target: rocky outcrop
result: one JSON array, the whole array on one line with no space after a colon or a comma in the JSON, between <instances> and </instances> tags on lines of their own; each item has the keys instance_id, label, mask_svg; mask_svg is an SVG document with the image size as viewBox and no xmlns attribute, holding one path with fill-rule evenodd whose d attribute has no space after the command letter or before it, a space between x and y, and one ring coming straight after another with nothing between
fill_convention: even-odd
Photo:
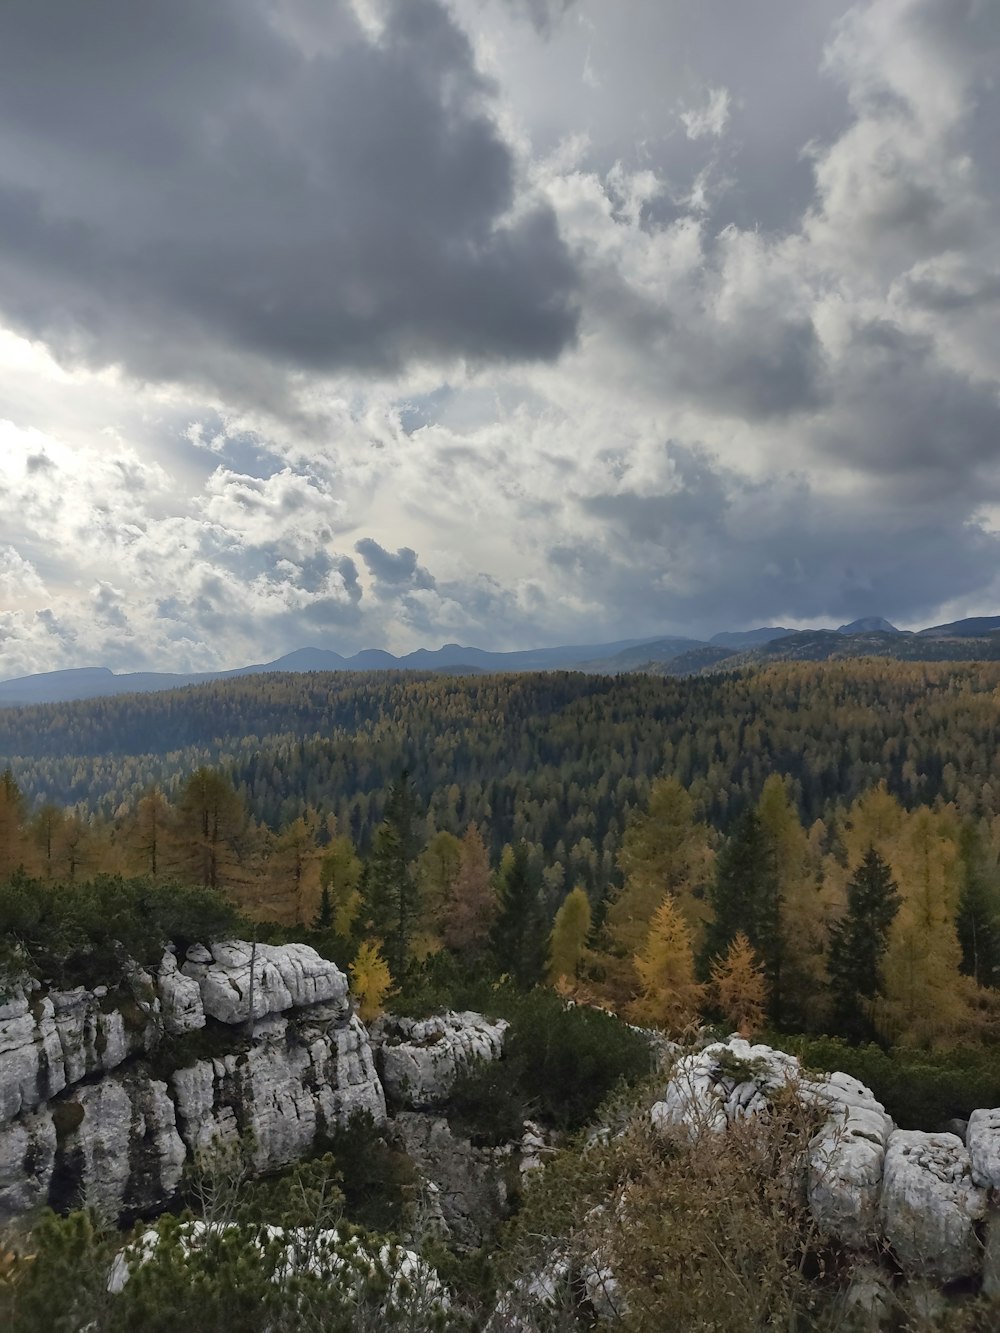
<instances>
[{"instance_id":1,"label":"rocky outcrop","mask_svg":"<svg viewBox=\"0 0 1000 1333\"><path fill-rule=\"evenodd\" d=\"M8 1123L22 1113L40 1106L70 1086L94 1074L106 1074L124 1063L131 1055L151 1049L159 1033L159 1002L149 975L135 969L127 985L110 995L107 987L44 992L38 982L24 980L9 989L6 1000L0 1007L0 1125Z\"/></svg>"},{"instance_id":2,"label":"rocky outcrop","mask_svg":"<svg viewBox=\"0 0 1000 1333\"><path fill-rule=\"evenodd\" d=\"M891 1136L886 1152L884 1177L879 1213L885 1238L903 1268L945 1282L978 1274L982 1265L982 1247L975 1230L986 1214L987 1193L974 1184L969 1152L955 1135L896 1130Z\"/></svg>"},{"instance_id":3,"label":"rocky outcrop","mask_svg":"<svg viewBox=\"0 0 1000 1333\"><path fill-rule=\"evenodd\" d=\"M425 1110L443 1106L460 1072L479 1061L500 1059L508 1023L504 1020L491 1021L481 1014L469 1012L449 1012L419 1020L388 1016L373 1025L371 1035L376 1054L376 1062L387 1097L392 1104L405 1109Z\"/></svg>"},{"instance_id":4,"label":"rocky outcrop","mask_svg":"<svg viewBox=\"0 0 1000 1333\"><path fill-rule=\"evenodd\" d=\"M181 972L198 985L205 1014L231 1026L293 1009L332 1003L346 1006L348 991L347 979L335 965L322 958L308 945L293 943L278 947L235 940L189 949Z\"/></svg>"},{"instance_id":5,"label":"rocky outcrop","mask_svg":"<svg viewBox=\"0 0 1000 1333\"><path fill-rule=\"evenodd\" d=\"M356 1111L368 1111L379 1124L386 1119L385 1100L375 1070L365 1028L355 1016L345 1022L340 1010L316 1006L297 1017L271 1016L257 1023L245 1049L197 1061L172 1073L171 1082L181 1136L190 1152L197 1153L250 1136L256 1165L260 1168L283 1166L306 1154L321 1133L345 1122Z\"/></svg>"},{"instance_id":6,"label":"rocky outcrop","mask_svg":"<svg viewBox=\"0 0 1000 1333\"><path fill-rule=\"evenodd\" d=\"M820 1233L854 1249L888 1246L905 1272L945 1283L983 1273L984 1251L980 1233L988 1210L989 1190L1000 1178L1000 1111L974 1111L968 1125L968 1148L957 1135L898 1130L870 1090L848 1075L838 1073L817 1079L805 1076L795 1057L733 1037L677 1061L662 1100L652 1107L653 1122L663 1130L690 1138L723 1132L735 1121L767 1112L779 1090L791 1091L803 1105L822 1118L810 1139L803 1164L809 1208Z\"/></svg>"},{"instance_id":7,"label":"rocky outcrop","mask_svg":"<svg viewBox=\"0 0 1000 1333\"><path fill-rule=\"evenodd\" d=\"M1000 1108L974 1110L967 1125L965 1140L970 1156L973 1180L979 1187L1000 1190Z\"/></svg>"},{"instance_id":8,"label":"rocky outcrop","mask_svg":"<svg viewBox=\"0 0 1000 1333\"><path fill-rule=\"evenodd\" d=\"M10 988L0 1011L0 1222L49 1202L58 1208L90 1204L114 1220L161 1209L176 1193L186 1159L200 1149L249 1137L259 1168L285 1165L308 1151L320 1135L362 1110L384 1121L385 1101L365 1027L352 1015L345 976L305 945L269 946L231 942L191 948L182 966L168 949L154 978L132 967L122 988L47 992L35 981ZM191 1048L191 1041L219 1049L209 1056Z\"/></svg>"},{"instance_id":9,"label":"rocky outcrop","mask_svg":"<svg viewBox=\"0 0 1000 1333\"><path fill-rule=\"evenodd\" d=\"M445 1118L417 1112L400 1112L391 1120L390 1133L414 1164L424 1181L432 1187L435 1204L439 1210L447 1238L462 1248L478 1247L506 1208L508 1194L503 1174L510 1161L510 1149L476 1148L470 1141L455 1134Z\"/></svg>"}]
</instances>

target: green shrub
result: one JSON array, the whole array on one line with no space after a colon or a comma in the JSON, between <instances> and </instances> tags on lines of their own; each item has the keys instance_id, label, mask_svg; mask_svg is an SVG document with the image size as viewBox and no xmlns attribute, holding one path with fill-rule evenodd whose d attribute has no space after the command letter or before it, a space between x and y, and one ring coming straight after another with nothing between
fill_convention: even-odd
<instances>
[{"instance_id":1,"label":"green shrub","mask_svg":"<svg viewBox=\"0 0 1000 1333\"><path fill-rule=\"evenodd\" d=\"M238 932L241 922L235 907L218 892L203 887L154 884L147 880L105 876L76 885L56 884L17 875L0 885L0 972L11 974L25 971L60 986L115 984L128 957L149 968L159 961L165 941L172 940L182 952L190 943L215 939Z\"/></svg>"},{"instance_id":2,"label":"green shrub","mask_svg":"<svg viewBox=\"0 0 1000 1333\"><path fill-rule=\"evenodd\" d=\"M573 1131L586 1124L617 1085L644 1077L650 1071L650 1051L646 1038L603 1010L569 1005L554 992L540 987L525 994L503 986L491 992L480 1007L491 1016L506 1018L510 1024L501 1061L473 1067L458 1080L449 1099L449 1108L461 1127L481 1142L500 1142L519 1136L524 1118L537 1118L556 1129Z\"/></svg>"},{"instance_id":3,"label":"green shrub","mask_svg":"<svg viewBox=\"0 0 1000 1333\"><path fill-rule=\"evenodd\" d=\"M867 1084L901 1128L934 1131L951 1118L967 1119L973 1109L1000 1105L1000 1065L994 1052L984 1048L958 1048L943 1053L899 1048L887 1051L874 1044L854 1046L838 1037L778 1037L775 1043L797 1055L806 1067L825 1072L840 1070Z\"/></svg>"}]
</instances>

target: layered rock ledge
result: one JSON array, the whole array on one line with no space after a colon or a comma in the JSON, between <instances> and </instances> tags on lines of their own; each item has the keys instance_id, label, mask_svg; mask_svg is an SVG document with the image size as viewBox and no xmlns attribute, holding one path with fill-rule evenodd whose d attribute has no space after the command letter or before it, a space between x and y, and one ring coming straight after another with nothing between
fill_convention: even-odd
<instances>
[{"instance_id":1,"label":"layered rock ledge","mask_svg":"<svg viewBox=\"0 0 1000 1333\"><path fill-rule=\"evenodd\" d=\"M284 1165L307 1152L320 1135L362 1109L382 1123L387 1112L366 1029L353 1014L345 974L306 945L269 946L230 941L190 948L182 964L169 949L154 976L131 967L120 989L49 991L31 979L9 988L0 1009L0 1222L47 1203L57 1207L92 1205L111 1218L125 1218L163 1208L177 1192L186 1159L211 1145L249 1138L259 1168Z\"/></svg>"}]
</instances>

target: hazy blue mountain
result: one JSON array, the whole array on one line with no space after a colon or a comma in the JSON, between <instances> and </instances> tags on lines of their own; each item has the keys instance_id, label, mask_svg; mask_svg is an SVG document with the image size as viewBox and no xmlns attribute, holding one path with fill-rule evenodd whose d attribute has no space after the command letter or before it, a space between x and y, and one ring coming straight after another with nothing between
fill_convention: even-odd
<instances>
[{"instance_id":1,"label":"hazy blue mountain","mask_svg":"<svg viewBox=\"0 0 1000 1333\"><path fill-rule=\"evenodd\" d=\"M899 630L883 617L872 616L855 620L849 623L838 627L837 634L879 633L898 634L904 632Z\"/></svg>"},{"instance_id":2,"label":"hazy blue mountain","mask_svg":"<svg viewBox=\"0 0 1000 1333\"><path fill-rule=\"evenodd\" d=\"M926 628L918 632L920 636L940 638L969 638L992 634L1000 629L1000 616L967 618L946 624Z\"/></svg>"},{"instance_id":3,"label":"hazy blue mountain","mask_svg":"<svg viewBox=\"0 0 1000 1333\"><path fill-rule=\"evenodd\" d=\"M776 626L715 634L710 642L679 636L628 639L608 643L572 645L499 652L451 643L434 650L423 648L399 657L379 648L368 648L348 657L328 649L303 647L272 661L216 672L189 673L143 672L116 674L104 667L79 667L0 681L0 706L64 701L171 689L213 680L267 672L299 672L397 670L441 671L449 674L514 671L576 670L594 674L616 674L649 669L658 674L685 675L784 660L829 660L874 654L911 660L931 660L1000 657L1000 616L970 618L913 633L899 630L880 617L867 617L833 629L796 631Z\"/></svg>"},{"instance_id":4,"label":"hazy blue mountain","mask_svg":"<svg viewBox=\"0 0 1000 1333\"><path fill-rule=\"evenodd\" d=\"M709 641L710 645L737 650L754 647L795 633L795 631L781 627L764 627L745 631L721 632L713 635Z\"/></svg>"}]
</instances>

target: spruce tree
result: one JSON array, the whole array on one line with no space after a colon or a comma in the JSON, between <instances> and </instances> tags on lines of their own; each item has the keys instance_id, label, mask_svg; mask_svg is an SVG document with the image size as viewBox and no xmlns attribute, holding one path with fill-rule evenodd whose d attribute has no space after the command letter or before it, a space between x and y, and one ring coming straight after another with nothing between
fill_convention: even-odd
<instances>
[{"instance_id":1,"label":"spruce tree","mask_svg":"<svg viewBox=\"0 0 1000 1333\"><path fill-rule=\"evenodd\" d=\"M492 932L493 949L498 967L525 988L534 985L541 979L545 960L546 939L541 906L539 877L533 872L530 849L523 840L505 850L498 878L499 911Z\"/></svg>"},{"instance_id":2,"label":"spruce tree","mask_svg":"<svg viewBox=\"0 0 1000 1333\"><path fill-rule=\"evenodd\" d=\"M956 925L962 953L961 970L980 986L1000 986L1000 889L995 858L990 856L979 828L970 821L960 830L959 845L963 877Z\"/></svg>"},{"instance_id":3,"label":"spruce tree","mask_svg":"<svg viewBox=\"0 0 1000 1333\"><path fill-rule=\"evenodd\" d=\"M710 965L713 960L725 955L733 939L742 931L762 963L770 996L771 1017L777 1019L781 1012L781 972L783 955L781 929L779 888L773 846L755 808L749 807L738 821L730 838L718 856L711 901L715 916L706 933L705 964Z\"/></svg>"},{"instance_id":4,"label":"spruce tree","mask_svg":"<svg viewBox=\"0 0 1000 1333\"><path fill-rule=\"evenodd\" d=\"M882 992L882 969L890 929L899 909L901 898L888 865L874 848L870 846L847 887L847 912L831 931L828 967L832 1000L832 1017L836 1031L854 1040L869 1038L873 1031L871 1012L875 1000Z\"/></svg>"}]
</instances>

